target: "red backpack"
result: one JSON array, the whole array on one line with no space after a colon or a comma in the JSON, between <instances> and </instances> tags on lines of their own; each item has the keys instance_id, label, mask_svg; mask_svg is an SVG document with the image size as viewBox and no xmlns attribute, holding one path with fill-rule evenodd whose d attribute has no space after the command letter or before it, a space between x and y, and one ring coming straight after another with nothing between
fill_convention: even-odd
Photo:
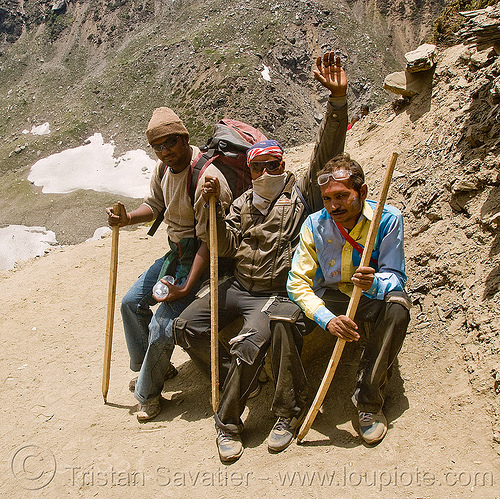
<instances>
[{"instance_id":1,"label":"red backpack","mask_svg":"<svg viewBox=\"0 0 500 499\"><path fill-rule=\"evenodd\" d=\"M218 168L225 177L235 199L250 187L251 183L250 171L246 163L246 151L252 145L267 138L260 131L245 123L230 119L222 119L216 124L212 135L201 149L201 153L192 163L188 180L189 197L194 201L194 195L198 181L208 166L212 163Z\"/></svg>"}]
</instances>

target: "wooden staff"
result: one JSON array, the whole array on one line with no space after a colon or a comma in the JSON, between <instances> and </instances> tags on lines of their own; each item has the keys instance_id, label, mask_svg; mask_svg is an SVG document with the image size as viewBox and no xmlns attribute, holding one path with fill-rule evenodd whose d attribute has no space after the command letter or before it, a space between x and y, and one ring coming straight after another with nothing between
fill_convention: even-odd
<instances>
[{"instance_id":1,"label":"wooden staff","mask_svg":"<svg viewBox=\"0 0 500 499\"><path fill-rule=\"evenodd\" d=\"M323 402L332 380L341 357L346 342L342 339L338 338L333 352L320 386L313 402L297 436L297 441L299 444L306 435L311 427L318 412ZM374 215L370 225L365 246L361 259L360 266L368 266L369 264L379 225L386 199L393 172L397 158L397 153L393 153L389 166L386 171L385 177L379 199L375 209ZM353 321L362 293L362 289L354 285L353 291L346 314Z\"/></svg>"},{"instance_id":2,"label":"wooden staff","mask_svg":"<svg viewBox=\"0 0 500 499\"><path fill-rule=\"evenodd\" d=\"M102 388L102 393L105 404L107 401L107 395L109 387L111 355L113 332L115 304L117 275L118 253L119 231L119 226L117 225L112 227L112 244L111 249L110 272L108 295L107 322L106 327L103 373ZM121 209L119 204L113 205L113 214L121 216Z\"/></svg>"},{"instance_id":3,"label":"wooden staff","mask_svg":"<svg viewBox=\"0 0 500 499\"><path fill-rule=\"evenodd\" d=\"M209 198L209 222L210 262L210 285L211 307L211 382L212 404L215 413L219 403L219 367L218 344L218 250L217 237L216 214L216 199L214 195Z\"/></svg>"}]
</instances>

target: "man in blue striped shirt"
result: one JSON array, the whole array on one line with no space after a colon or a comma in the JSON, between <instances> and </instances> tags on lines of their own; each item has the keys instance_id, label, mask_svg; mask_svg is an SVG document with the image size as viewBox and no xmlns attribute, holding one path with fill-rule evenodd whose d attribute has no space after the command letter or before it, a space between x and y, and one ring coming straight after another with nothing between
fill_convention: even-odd
<instances>
[{"instance_id":1,"label":"man in blue striped shirt","mask_svg":"<svg viewBox=\"0 0 500 499\"><path fill-rule=\"evenodd\" d=\"M408 327L410 302L404 290L406 280L404 256L403 220L400 211L386 204L383 211L372 255L370 266L359 267L361 255L373 215L375 203L366 199L368 190L361 166L346 154L331 159L317 175L325 208L307 217L301 229L299 245L294 255L287 283L288 296L299 305L308 317L330 333L348 342L358 341L360 336L356 322L363 321L373 324L361 357L356 386L352 399L358 411L361 437L369 444L374 444L382 440L387 430L387 422L382 410L384 402L384 390L393 364L402 345ZM354 321L345 316L353 286L359 286L363 291Z\"/></svg>"}]
</instances>

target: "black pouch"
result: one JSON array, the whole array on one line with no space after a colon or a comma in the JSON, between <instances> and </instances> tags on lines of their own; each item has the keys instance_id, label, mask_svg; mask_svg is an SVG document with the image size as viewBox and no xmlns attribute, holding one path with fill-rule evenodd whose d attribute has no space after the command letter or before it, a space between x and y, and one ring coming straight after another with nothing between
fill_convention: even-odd
<instances>
[{"instance_id":1,"label":"black pouch","mask_svg":"<svg viewBox=\"0 0 500 499\"><path fill-rule=\"evenodd\" d=\"M287 297L276 296L274 300L268 307L264 312L269 316L270 320L276 320L288 322L295 323L301 315L302 311L298 305Z\"/></svg>"},{"instance_id":2,"label":"black pouch","mask_svg":"<svg viewBox=\"0 0 500 499\"><path fill-rule=\"evenodd\" d=\"M412 306L412 303L410 298L405 291L391 291L385 296L384 300L389 303L398 303L403 306L408 310L410 310Z\"/></svg>"}]
</instances>

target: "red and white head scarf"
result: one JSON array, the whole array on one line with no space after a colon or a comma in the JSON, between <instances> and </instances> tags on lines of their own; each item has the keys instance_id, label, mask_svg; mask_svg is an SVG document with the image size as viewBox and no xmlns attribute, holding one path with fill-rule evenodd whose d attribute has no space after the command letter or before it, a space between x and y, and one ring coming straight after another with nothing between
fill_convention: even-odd
<instances>
[{"instance_id":1,"label":"red and white head scarf","mask_svg":"<svg viewBox=\"0 0 500 499\"><path fill-rule=\"evenodd\" d=\"M256 143L247 150L247 165L256 157L262 155L270 155L280 160L281 161L283 157L283 150L281 146L277 141L273 140L265 140Z\"/></svg>"}]
</instances>

